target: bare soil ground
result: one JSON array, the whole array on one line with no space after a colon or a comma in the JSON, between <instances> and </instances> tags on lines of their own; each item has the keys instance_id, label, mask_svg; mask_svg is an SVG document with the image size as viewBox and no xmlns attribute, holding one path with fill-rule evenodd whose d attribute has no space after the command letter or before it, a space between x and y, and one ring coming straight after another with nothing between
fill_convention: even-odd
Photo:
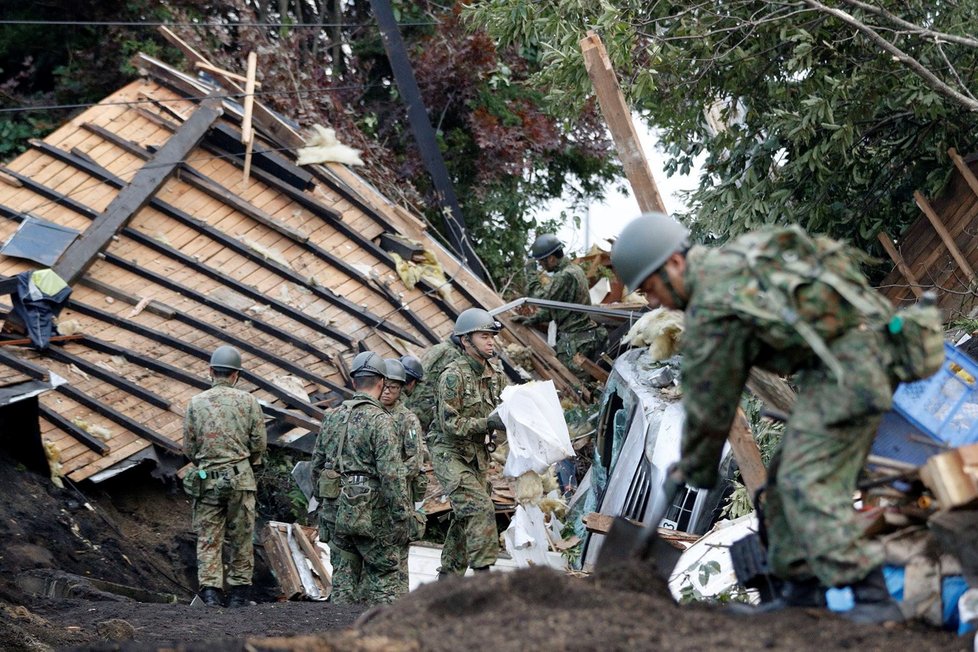
<instances>
[{"instance_id":1,"label":"bare soil ground","mask_svg":"<svg viewBox=\"0 0 978 652\"><path fill-rule=\"evenodd\" d=\"M138 471L97 487L83 487L90 495L82 497L72 489L56 490L46 477L25 469L0 451L0 521L4 535L0 563L0 650L82 649L87 650L452 650L475 648L498 650L550 649L559 650L758 650L972 650L972 640L912 625L889 628L858 626L826 613L800 610L747 618L702 605L678 606L669 598L650 567L622 567L598 576L580 578L540 569L443 582L423 587L392 606L370 610L319 603L284 603L269 601L236 610L191 607L188 603L194 585L193 545L188 505L183 495ZM153 604L118 600L94 590L82 598L61 599L31 595L18 580L26 573L51 573L54 569L179 596L180 604ZM263 569L258 578L265 590L259 597L270 601L271 579Z\"/></svg>"}]
</instances>

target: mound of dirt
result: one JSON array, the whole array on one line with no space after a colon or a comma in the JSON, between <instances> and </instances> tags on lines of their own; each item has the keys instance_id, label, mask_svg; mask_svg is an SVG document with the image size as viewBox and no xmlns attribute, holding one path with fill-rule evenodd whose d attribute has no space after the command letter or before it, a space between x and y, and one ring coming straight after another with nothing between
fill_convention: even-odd
<instances>
[{"instance_id":1,"label":"mound of dirt","mask_svg":"<svg viewBox=\"0 0 978 652\"><path fill-rule=\"evenodd\" d=\"M612 649L725 650L816 650L849 648L859 650L938 650L971 649L971 643L950 634L906 626L885 627L859 626L826 612L797 610L747 617L733 615L722 608L703 605L679 606L662 589L662 584L645 564L623 566L597 578L575 578L544 568L429 584L393 606L366 615L359 629L364 635L416 642L422 650L457 650L461 645L496 650L555 649L561 650Z\"/></svg>"}]
</instances>

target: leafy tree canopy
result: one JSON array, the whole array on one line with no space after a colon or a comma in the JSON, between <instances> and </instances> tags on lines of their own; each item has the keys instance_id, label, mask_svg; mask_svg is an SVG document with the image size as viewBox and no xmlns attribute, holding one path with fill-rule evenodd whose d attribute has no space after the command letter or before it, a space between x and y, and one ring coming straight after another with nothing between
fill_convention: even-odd
<instances>
[{"instance_id":1,"label":"leafy tree canopy","mask_svg":"<svg viewBox=\"0 0 978 652\"><path fill-rule=\"evenodd\" d=\"M701 237L724 238L765 224L791 222L875 249L881 229L895 235L919 214L911 196L916 188L930 194L941 188L952 168L946 150L975 151L977 103L970 92L978 87L978 42L968 37L977 21L978 3L929 0L640 1L604 2L568 0L547 3L524 0L472 0L463 15L471 24L487 31L500 45L538 52L543 64L527 83L546 94L549 110L572 121L591 93L578 43L588 28L601 35L631 106L662 133L662 144L669 155L668 173L687 172L698 154L707 154L698 190L691 193L688 219Z\"/></svg>"}]
</instances>

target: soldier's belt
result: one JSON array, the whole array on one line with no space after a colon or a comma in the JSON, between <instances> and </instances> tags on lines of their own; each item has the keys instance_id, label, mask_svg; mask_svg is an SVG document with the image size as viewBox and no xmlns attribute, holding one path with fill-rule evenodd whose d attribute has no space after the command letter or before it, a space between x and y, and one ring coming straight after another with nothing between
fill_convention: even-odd
<instances>
[{"instance_id":1,"label":"soldier's belt","mask_svg":"<svg viewBox=\"0 0 978 652\"><path fill-rule=\"evenodd\" d=\"M242 460L232 465L229 465L216 468L211 468L207 471L209 476L213 476L222 475L228 477L232 477L243 474L251 470L251 463L247 460Z\"/></svg>"},{"instance_id":2,"label":"soldier's belt","mask_svg":"<svg viewBox=\"0 0 978 652\"><path fill-rule=\"evenodd\" d=\"M366 485L374 487L379 486L379 481L372 476L360 474L348 474L343 476L343 484L351 485Z\"/></svg>"}]
</instances>

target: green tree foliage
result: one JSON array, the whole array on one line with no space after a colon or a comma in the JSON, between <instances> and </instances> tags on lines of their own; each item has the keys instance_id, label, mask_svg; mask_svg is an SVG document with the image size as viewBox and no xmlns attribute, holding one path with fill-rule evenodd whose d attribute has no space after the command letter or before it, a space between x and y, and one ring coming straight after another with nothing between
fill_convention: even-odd
<instances>
[{"instance_id":1,"label":"green tree foliage","mask_svg":"<svg viewBox=\"0 0 978 652\"><path fill-rule=\"evenodd\" d=\"M461 27L456 5L417 0L392 1L430 118L436 130L474 245L499 286L507 285L518 270L536 223L533 211L552 198L565 197L573 201L597 197L618 171L594 103L583 103L573 121L554 117L542 109L543 95L526 83L543 65L539 49L516 47L497 48L484 32ZM262 100L304 126L319 123L334 127L343 141L364 151L367 177L384 192L423 211L437 228L444 227L429 179L414 142L368 0L129 0L125 3L88 0L53 0L0 10L0 19L199 23L200 27L176 26L173 30L222 68L241 73L249 50L258 52ZM187 64L177 52L168 50L153 26L74 26L0 25L0 108L95 102L136 76L128 61L140 49L181 67ZM0 114L0 157L26 145L25 136L41 134L68 118L70 112L41 111L36 114Z\"/></svg>"},{"instance_id":2,"label":"green tree foliage","mask_svg":"<svg viewBox=\"0 0 978 652\"><path fill-rule=\"evenodd\" d=\"M764 224L792 222L875 249L877 234L884 229L894 235L920 214L912 199L912 191L936 192L952 170L946 149L974 152L976 136L973 90L978 91L978 42L968 37L977 21L978 3L935 0L834 0L698 2L562 0L548 4L522 0L473 0L464 14L469 23L487 31L501 46L539 49L543 66L527 83L547 95L548 108L572 120L591 94L577 42L589 28L601 35L631 106L653 127L660 128L670 173L689 171L696 156L706 153L699 189L691 193L688 220L701 237L724 238Z\"/></svg>"}]
</instances>

